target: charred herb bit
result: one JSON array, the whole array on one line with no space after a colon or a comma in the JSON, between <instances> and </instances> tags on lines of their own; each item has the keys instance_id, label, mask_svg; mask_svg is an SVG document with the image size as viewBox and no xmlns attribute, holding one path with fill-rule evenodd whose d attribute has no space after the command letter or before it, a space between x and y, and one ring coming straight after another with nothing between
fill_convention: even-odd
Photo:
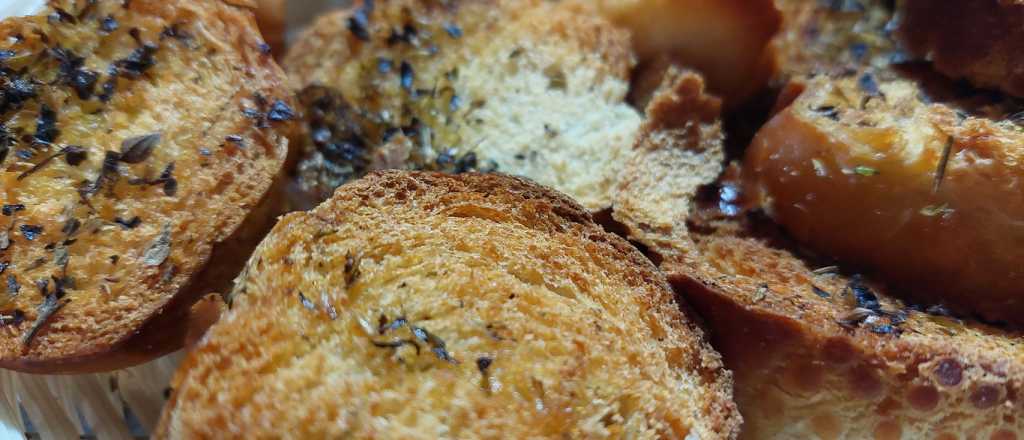
<instances>
[{"instance_id":1,"label":"charred herb bit","mask_svg":"<svg viewBox=\"0 0 1024 440\"><path fill-rule=\"evenodd\" d=\"M402 61L400 65L400 84L402 88L411 93L412 91L414 79L415 74L411 65L406 61Z\"/></svg>"},{"instance_id":2,"label":"charred herb bit","mask_svg":"<svg viewBox=\"0 0 1024 440\"><path fill-rule=\"evenodd\" d=\"M178 185L177 179L172 176L176 165L172 162L165 167L157 181L158 183L162 183L164 194L169 197L175 196L177 191Z\"/></svg>"},{"instance_id":3,"label":"charred herb bit","mask_svg":"<svg viewBox=\"0 0 1024 440\"><path fill-rule=\"evenodd\" d=\"M7 294L11 297L17 296L19 294L21 287L17 279L14 275L9 274L7 277Z\"/></svg>"},{"instance_id":4,"label":"charred herb bit","mask_svg":"<svg viewBox=\"0 0 1024 440\"><path fill-rule=\"evenodd\" d=\"M323 292L321 296L321 300L322 306L330 319L332 320L336 320L338 316L337 310L331 302L329 296L327 292Z\"/></svg>"},{"instance_id":5,"label":"charred herb bit","mask_svg":"<svg viewBox=\"0 0 1024 440\"><path fill-rule=\"evenodd\" d=\"M97 96L100 101L105 103L110 101L111 97L112 98L116 88L117 81L116 77L112 77L102 84L101 88L102 92Z\"/></svg>"},{"instance_id":6,"label":"charred herb bit","mask_svg":"<svg viewBox=\"0 0 1024 440\"><path fill-rule=\"evenodd\" d=\"M459 39L463 36L463 32L461 28L457 25L453 23L444 24L444 28L448 35L455 39Z\"/></svg>"},{"instance_id":7,"label":"charred herb bit","mask_svg":"<svg viewBox=\"0 0 1024 440\"><path fill-rule=\"evenodd\" d=\"M859 307L854 309L849 313L845 315L838 320L838 323L843 326L849 328L855 327L870 317L875 315L875 312L869 309Z\"/></svg>"},{"instance_id":8,"label":"charred herb bit","mask_svg":"<svg viewBox=\"0 0 1024 440\"><path fill-rule=\"evenodd\" d=\"M84 148L79 146L70 145L63 148L62 151L66 164L73 166L77 166L87 159L87 152Z\"/></svg>"},{"instance_id":9,"label":"charred herb bit","mask_svg":"<svg viewBox=\"0 0 1024 440\"><path fill-rule=\"evenodd\" d=\"M165 224L161 233L153 243L146 250L143 257L143 265L151 267L160 266L169 257L171 249L171 235L170 224Z\"/></svg>"},{"instance_id":10,"label":"charred herb bit","mask_svg":"<svg viewBox=\"0 0 1024 440\"><path fill-rule=\"evenodd\" d=\"M955 141L953 136L948 136L945 144L935 173L935 177L933 189L933 192L938 192L944 179L948 164Z\"/></svg>"},{"instance_id":11,"label":"charred herb bit","mask_svg":"<svg viewBox=\"0 0 1024 440\"><path fill-rule=\"evenodd\" d=\"M78 231L81 225L81 221L75 218L71 218L67 220L62 228L62 232L65 236L70 237L75 235Z\"/></svg>"},{"instance_id":12,"label":"charred herb bit","mask_svg":"<svg viewBox=\"0 0 1024 440\"><path fill-rule=\"evenodd\" d=\"M859 77L857 84L859 89L864 93L870 96L880 96L881 94L879 86L874 76L870 73L865 73Z\"/></svg>"},{"instance_id":13,"label":"charred herb bit","mask_svg":"<svg viewBox=\"0 0 1024 440\"><path fill-rule=\"evenodd\" d=\"M92 97L94 92L95 86L98 81L99 76L98 73L84 69L79 69L74 71L71 75L69 83L76 92L79 98L84 100Z\"/></svg>"},{"instance_id":14,"label":"charred herb bit","mask_svg":"<svg viewBox=\"0 0 1024 440\"><path fill-rule=\"evenodd\" d=\"M281 100L275 100L267 114L267 119L273 122L278 122L287 121L293 119L295 116L293 109Z\"/></svg>"},{"instance_id":15,"label":"charred herb bit","mask_svg":"<svg viewBox=\"0 0 1024 440\"><path fill-rule=\"evenodd\" d=\"M839 121L839 110L835 106L828 105L816 107L812 109L814 112L819 113L823 116L835 121Z\"/></svg>"},{"instance_id":16,"label":"charred herb bit","mask_svg":"<svg viewBox=\"0 0 1024 440\"><path fill-rule=\"evenodd\" d=\"M154 56L159 47L151 43L144 43L141 47L137 48L127 57L123 59L116 60L113 65L114 71L117 75L131 79L136 79L142 76L145 72L156 64Z\"/></svg>"},{"instance_id":17,"label":"charred herb bit","mask_svg":"<svg viewBox=\"0 0 1024 440\"><path fill-rule=\"evenodd\" d=\"M484 356L477 358L476 363L478 369L482 374L487 375L489 367L491 366L494 360L493 358Z\"/></svg>"},{"instance_id":18,"label":"charred herb bit","mask_svg":"<svg viewBox=\"0 0 1024 440\"><path fill-rule=\"evenodd\" d=\"M73 24L77 22L76 18L72 15L63 9L58 7L55 7L53 12L48 16L48 20L53 23L60 22Z\"/></svg>"},{"instance_id":19,"label":"charred herb bit","mask_svg":"<svg viewBox=\"0 0 1024 440\"><path fill-rule=\"evenodd\" d=\"M826 291L816 286L812 285L812 291L818 296L822 298L829 298L831 295Z\"/></svg>"},{"instance_id":20,"label":"charred herb bit","mask_svg":"<svg viewBox=\"0 0 1024 440\"><path fill-rule=\"evenodd\" d=\"M26 208L24 204L4 204L2 207L2 214L5 216L11 216L17 212L22 211Z\"/></svg>"},{"instance_id":21,"label":"charred herb bit","mask_svg":"<svg viewBox=\"0 0 1024 440\"><path fill-rule=\"evenodd\" d=\"M360 258L355 256L350 252L346 254L346 257L344 271L346 286L351 286L358 278L361 273L359 265Z\"/></svg>"},{"instance_id":22,"label":"charred herb bit","mask_svg":"<svg viewBox=\"0 0 1024 440\"><path fill-rule=\"evenodd\" d=\"M121 157L120 153L113 151L106 151L100 172L97 177L93 182L88 182L78 191L84 200L89 196L98 193L108 181L113 182L117 180L118 174L118 164Z\"/></svg>"},{"instance_id":23,"label":"charred herb bit","mask_svg":"<svg viewBox=\"0 0 1024 440\"><path fill-rule=\"evenodd\" d=\"M125 163L132 164L137 164L146 160L151 154L154 149L159 143L162 135L158 132L129 138L124 140L121 145L121 152L118 160Z\"/></svg>"},{"instance_id":24,"label":"charred herb bit","mask_svg":"<svg viewBox=\"0 0 1024 440\"><path fill-rule=\"evenodd\" d=\"M114 222L119 225L128 230L134 229L139 226L142 222L138 216L135 216L128 220L125 220L119 217L115 218Z\"/></svg>"},{"instance_id":25,"label":"charred herb bit","mask_svg":"<svg viewBox=\"0 0 1024 440\"><path fill-rule=\"evenodd\" d=\"M3 102L0 108L6 109L11 106L19 105L28 100L37 97L36 85L32 81L19 77L5 81L0 91L2 91L2 96Z\"/></svg>"},{"instance_id":26,"label":"charred herb bit","mask_svg":"<svg viewBox=\"0 0 1024 440\"><path fill-rule=\"evenodd\" d=\"M881 310L881 305L876 295L872 292L870 288L863 284L859 280L855 279L849 283L847 288L852 292L858 308L862 308L878 312Z\"/></svg>"},{"instance_id":27,"label":"charred herb bit","mask_svg":"<svg viewBox=\"0 0 1024 440\"><path fill-rule=\"evenodd\" d=\"M365 9L359 8L348 20L347 26L349 31L358 39L364 41L370 41L370 34L368 28L368 18Z\"/></svg>"},{"instance_id":28,"label":"charred herb bit","mask_svg":"<svg viewBox=\"0 0 1024 440\"><path fill-rule=\"evenodd\" d=\"M456 364L459 362L446 351L446 343L440 338L421 327L414 326L410 326L410 329L416 339L427 344L431 347L431 351L440 359L450 363Z\"/></svg>"},{"instance_id":29,"label":"charred herb bit","mask_svg":"<svg viewBox=\"0 0 1024 440\"><path fill-rule=\"evenodd\" d=\"M74 146L65 146L57 153L49 156L42 161L36 164L29 169L20 174L16 179L20 181L38 171L48 165L56 158L63 156L69 165L76 166L85 160L87 153L82 147Z\"/></svg>"},{"instance_id":30,"label":"charred herb bit","mask_svg":"<svg viewBox=\"0 0 1024 440\"><path fill-rule=\"evenodd\" d=\"M7 268L11 264L8 262L0 262L0 274L4 274L3 273Z\"/></svg>"},{"instance_id":31,"label":"charred herb bit","mask_svg":"<svg viewBox=\"0 0 1024 440\"><path fill-rule=\"evenodd\" d=\"M393 64L392 60L386 58L380 57L377 61L377 68L379 73L386 73L390 72Z\"/></svg>"},{"instance_id":32,"label":"charred herb bit","mask_svg":"<svg viewBox=\"0 0 1024 440\"><path fill-rule=\"evenodd\" d=\"M24 312L18 309L16 309L11 312L0 312L0 326L19 326L25 320L25 316Z\"/></svg>"},{"instance_id":33,"label":"charred herb bit","mask_svg":"<svg viewBox=\"0 0 1024 440\"><path fill-rule=\"evenodd\" d=\"M23 224L19 228L23 237L30 241L34 241L43 231L43 227L38 225Z\"/></svg>"},{"instance_id":34,"label":"charred herb bit","mask_svg":"<svg viewBox=\"0 0 1024 440\"><path fill-rule=\"evenodd\" d=\"M47 144L54 142L61 132L57 127L57 113L47 105L43 104L37 117L36 122L36 132L34 139L38 142Z\"/></svg>"},{"instance_id":35,"label":"charred herb bit","mask_svg":"<svg viewBox=\"0 0 1024 440\"><path fill-rule=\"evenodd\" d=\"M878 325L870 327L870 331L877 334L883 334L881 335L897 333L898 329L892 325L886 324L881 324L883 325Z\"/></svg>"},{"instance_id":36,"label":"charred herb bit","mask_svg":"<svg viewBox=\"0 0 1024 440\"><path fill-rule=\"evenodd\" d=\"M382 314L378 321L378 332L381 336L391 331L396 330L405 326L408 322L405 317L398 317L393 321L389 323L387 317Z\"/></svg>"},{"instance_id":37,"label":"charred herb bit","mask_svg":"<svg viewBox=\"0 0 1024 440\"><path fill-rule=\"evenodd\" d=\"M116 31L119 27L117 20L113 16L109 15L100 20L100 30L106 33L110 33Z\"/></svg>"},{"instance_id":38,"label":"charred herb bit","mask_svg":"<svg viewBox=\"0 0 1024 440\"><path fill-rule=\"evenodd\" d=\"M420 352L420 347L413 340L407 339L400 339L402 340L386 341L377 341L371 340L371 343L375 346L379 348L391 348L396 349L401 347L405 345L410 345L415 347L418 356Z\"/></svg>"},{"instance_id":39,"label":"charred herb bit","mask_svg":"<svg viewBox=\"0 0 1024 440\"><path fill-rule=\"evenodd\" d=\"M58 299L57 294L48 294L45 299L44 302L37 307L38 315L31 327L22 338L22 345L28 347L41 328L51 319L54 314L67 304L71 300L63 299L65 300Z\"/></svg>"},{"instance_id":40,"label":"charred herb bit","mask_svg":"<svg viewBox=\"0 0 1024 440\"><path fill-rule=\"evenodd\" d=\"M298 297L303 307L311 311L316 311L316 305L310 300L301 292L298 292Z\"/></svg>"}]
</instances>

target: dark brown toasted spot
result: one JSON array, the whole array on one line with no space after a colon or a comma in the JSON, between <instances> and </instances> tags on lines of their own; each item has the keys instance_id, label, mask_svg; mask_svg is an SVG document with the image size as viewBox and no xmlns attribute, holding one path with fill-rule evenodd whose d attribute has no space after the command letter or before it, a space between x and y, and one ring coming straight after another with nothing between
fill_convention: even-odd
<instances>
[{"instance_id":1,"label":"dark brown toasted spot","mask_svg":"<svg viewBox=\"0 0 1024 440\"><path fill-rule=\"evenodd\" d=\"M985 409L990 408L998 404L1001 399L1000 390L996 385L980 385L971 395L970 400L975 407L979 409Z\"/></svg>"},{"instance_id":2,"label":"dark brown toasted spot","mask_svg":"<svg viewBox=\"0 0 1024 440\"><path fill-rule=\"evenodd\" d=\"M914 387L908 392L907 399L912 407L919 411L930 411L936 408L939 402L940 396L936 388L930 385L919 385Z\"/></svg>"},{"instance_id":3,"label":"dark brown toasted spot","mask_svg":"<svg viewBox=\"0 0 1024 440\"><path fill-rule=\"evenodd\" d=\"M1018 436L1014 432L1004 429L996 432L989 438L992 440L1017 440Z\"/></svg>"},{"instance_id":4,"label":"dark brown toasted spot","mask_svg":"<svg viewBox=\"0 0 1024 440\"><path fill-rule=\"evenodd\" d=\"M883 390L883 384L871 367L863 365L851 369L849 375L849 379L851 390L855 396L866 398L872 398L878 396Z\"/></svg>"},{"instance_id":5,"label":"dark brown toasted spot","mask_svg":"<svg viewBox=\"0 0 1024 440\"><path fill-rule=\"evenodd\" d=\"M898 440L902 438L902 427L898 422L891 420L887 420L879 423L875 428L873 435L875 440Z\"/></svg>"},{"instance_id":6,"label":"dark brown toasted spot","mask_svg":"<svg viewBox=\"0 0 1024 440\"><path fill-rule=\"evenodd\" d=\"M825 360L830 363L838 365L844 365L853 361L857 355L857 350L846 338L834 337L826 341L822 348L822 353Z\"/></svg>"},{"instance_id":7,"label":"dark brown toasted spot","mask_svg":"<svg viewBox=\"0 0 1024 440\"><path fill-rule=\"evenodd\" d=\"M940 361L935 370L935 374L939 384L949 387L956 386L962 381L963 370L962 367L958 361L954 359L945 359Z\"/></svg>"}]
</instances>

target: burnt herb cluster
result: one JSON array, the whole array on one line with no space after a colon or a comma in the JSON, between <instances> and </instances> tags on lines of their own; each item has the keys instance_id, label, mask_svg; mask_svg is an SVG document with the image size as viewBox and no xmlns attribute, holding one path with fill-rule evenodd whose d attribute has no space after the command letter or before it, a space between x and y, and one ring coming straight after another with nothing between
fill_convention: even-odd
<instances>
[{"instance_id":1,"label":"burnt herb cluster","mask_svg":"<svg viewBox=\"0 0 1024 440\"><path fill-rule=\"evenodd\" d=\"M445 341L439 337L420 326L413 325L402 315L390 322L386 315L381 314L378 321L378 334L382 336L393 335L393 339L385 340L370 340L373 345L380 348L390 348L395 349L407 345L414 347L417 355L421 354L421 348L426 348L440 360L454 364L460 363L447 350ZM405 329L410 337L401 337L393 334Z\"/></svg>"},{"instance_id":2,"label":"burnt herb cluster","mask_svg":"<svg viewBox=\"0 0 1024 440\"><path fill-rule=\"evenodd\" d=\"M347 21L352 44L365 44L388 49L386 56L366 56L359 80L365 94L352 100L340 91L320 85L310 85L300 93L300 100L309 111L304 115L309 135L304 158L299 167L298 179L304 188L320 198L328 197L335 188L372 170L394 168L461 173L471 171L489 172L497 170L496 162L479 159L474 151L481 139L463 140L456 125L470 120L469 114L485 102L467 103L454 87L458 74L457 66L438 69L442 74L430 77L417 69L424 63L435 64L449 62L442 52L446 44L451 45L464 36L463 28L452 19L451 10L440 14L430 22L422 17L412 18L413 12L403 11L398 19L387 15L394 11L377 11L373 2L365 2Z\"/></svg>"},{"instance_id":3,"label":"burnt herb cluster","mask_svg":"<svg viewBox=\"0 0 1024 440\"><path fill-rule=\"evenodd\" d=\"M854 276L838 296L852 300L853 309L839 318L838 323L843 326L852 329L864 325L870 332L878 334L899 336L904 330L899 326L907 320L908 315L905 310L891 310L884 308L874 291L864 282L860 276ZM824 298L828 298L834 296L819 288L814 287L815 293Z\"/></svg>"}]
</instances>

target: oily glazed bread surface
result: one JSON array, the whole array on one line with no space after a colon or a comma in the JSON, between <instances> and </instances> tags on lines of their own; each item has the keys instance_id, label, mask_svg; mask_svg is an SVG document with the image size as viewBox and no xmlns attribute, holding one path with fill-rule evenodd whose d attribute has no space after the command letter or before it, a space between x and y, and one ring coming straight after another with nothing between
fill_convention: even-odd
<instances>
[{"instance_id":1,"label":"oily glazed bread surface","mask_svg":"<svg viewBox=\"0 0 1024 440\"><path fill-rule=\"evenodd\" d=\"M968 315L974 313L987 319L1024 323L1024 227L1024 201L1021 197L1021 183L1024 179L1024 129L1004 116L968 113L965 107L939 102L920 83L900 78L889 80L866 73L858 76L814 78L801 96L760 130L746 155L745 173L759 205L801 243L823 254L871 269L902 288L903 294L921 303L946 305ZM998 106L985 106L990 114Z\"/></svg>"},{"instance_id":2,"label":"oily glazed bread surface","mask_svg":"<svg viewBox=\"0 0 1024 440\"><path fill-rule=\"evenodd\" d=\"M317 202L329 196L339 184L375 169L419 169L458 172L476 170L521 175L569 194L592 211L608 207L608 194L640 123L639 114L625 103L634 57L628 32L613 25L586 2L552 2L536 0L462 0L450 2L403 0L358 4L355 8L322 16L291 48L284 64L297 83L307 111L304 156L297 169L300 186Z\"/></svg>"},{"instance_id":3,"label":"oily glazed bread surface","mask_svg":"<svg viewBox=\"0 0 1024 440\"><path fill-rule=\"evenodd\" d=\"M586 437L689 438L732 438L740 422L731 402L729 374L720 368L719 358L702 340L701 331L680 312L663 277L631 245L595 225L584 209L564 196L524 180L492 174L450 175L391 171L375 173L340 188L332 199L309 213L286 215L252 258L233 295L233 304L180 368L158 438L325 438L329 437L492 438Z\"/></svg>"},{"instance_id":4,"label":"oily glazed bread surface","mask_svg":"<svg viewBox=\"0 0 1024 440\"><path fill-rule=\"evenodd\" d=\"M631 30L633 43L643 69L649 64L665 57L677 64L698 70L705 76L711 90L733 104L740 104L763 87L769 78L772 68L772 57L767 47L780 26L780 15L772 0L602 0L595 2L601 11L615 23Z\"/></svg>"},{"instance_id":5,"label":"oily glazed bread surface","mask_svg":"<svg viewBox=\"0 0 1024 440\"><path fill-rule=\"evenodd\" d=\"M832 260L808 257L764 216L744 214L747 205L735 167L727 168L723 182L709 186L722 170L722 135L713 100L703 95L699 81L684 74L673 87L663 88L650 103L635 157L621 177L613 215L629 238L643 245L674 285L706 320L713 343L735 375L737 404L744 419L741 438L908 439L1014 439L1024 436L1023 403L1019 397L1024 383L1024 349L1021 335L954 318L943 307L910 307L894 298L893 290L832 265Z\"/></svg>"},{"instance_id":6,"label":"oily glazed bread surface","mask_svg":"<svg viewBox=\"0 0 1024 440\"><path fill-rule=\"evenodd\" d=\"M36 372L64 372L108 369L145 360L181 345L185 331L178 323L194 300L231 278L223 274L245 258L266 219L249 215L275 194L270 189L283 164L288 145L284 135L294 112L281 94L283 75L265 51L245 2L136 0L131 2L52 2L43 15L8 19L0 23L3 46L3 126L0 148L0 273L0 366ZM218 261L219 270L201 273L212 254Z\"/></svg>"}]
</instances>

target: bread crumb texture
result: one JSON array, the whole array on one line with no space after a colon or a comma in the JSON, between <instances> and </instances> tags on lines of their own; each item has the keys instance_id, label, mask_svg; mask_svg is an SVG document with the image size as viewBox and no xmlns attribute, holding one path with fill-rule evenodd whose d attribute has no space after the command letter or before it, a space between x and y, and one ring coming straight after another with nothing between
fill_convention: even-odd
<instances>
[{"instance_id":1,"label":"bread crumb texture","mask_svg":"<svg viewBox=\"0 0 1024 440\"><path fill-rule=\"evenodd\" d=\"M297 41L284 62L309 110L304 154L297 171L301 188L316 202L329 196L339 184L375 169L399 168L456 172L494 171L523 176L566 193L591 210L607 208L613 182L632 145L641 116L625 102L634 57L628 32L609 23L587 2L552 2L536 0L460 1L450 2L403 0L359 4L352 9L323 16Z\"/></svg>"},{"instance_id":2,"label":"bread crumb texture","mask_svg":"<svg viewBox=\"0 0 1024 440\"><path fill-rule=\"evenodd\" d=\"M666 281L645 258L623 240L602 230L575 201L525 180L493 174L450 175L391 171L374 173L342 187L332 199L311 212L287 215L253 256L234 293L232 307L189 356L178 373L158 438L336 438L340 437L473 438L734 438L740 421L731 399L731 377L702 337L702 331L678 310Z\"/></svg>"},{"instance_id":3,"label":"bread crumb texture","mask_svg":"<svg viewBox=\"0 0 1024 440\"><path fill-rule=\"evenodd\" d=\"M169 325L155 338L134 345L142 327L158 317L186 311L196 297L189 289L220 242L239 232L249 213L266 195L282 165L287 151L286 129L295 113L282 92L283 74L264 51L249 10L226 2L146 0L104 1L52 1L42 15L12 18L0 22L0 112L0 205L0 366L37 372L111 368L120 363L137 363L180 346L182 334Z\"/></svg>"}]
</instances>

